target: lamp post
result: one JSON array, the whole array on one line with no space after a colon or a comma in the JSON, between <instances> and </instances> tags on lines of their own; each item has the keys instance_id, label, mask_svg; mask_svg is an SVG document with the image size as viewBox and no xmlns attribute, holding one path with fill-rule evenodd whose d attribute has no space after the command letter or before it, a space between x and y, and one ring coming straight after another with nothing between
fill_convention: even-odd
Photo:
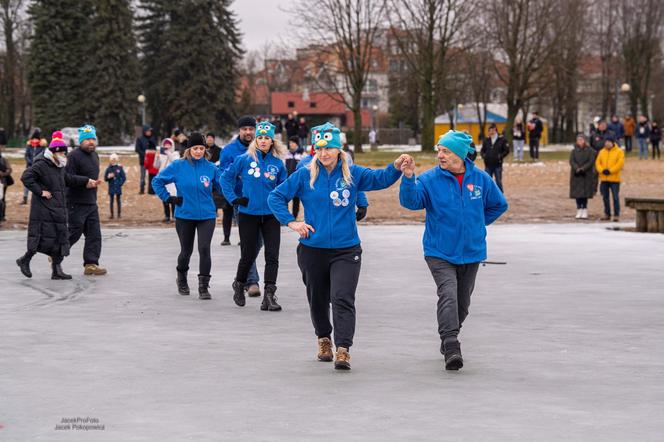
<instances>
[{"instance_id":1,"label":"lamp post","mask_svg":"<svg viewBox=\"0 0 664 442\"><path fill-rule=\"evenodd\" d=\"M145 124L145 107L146 97L142 94L140 94L137 98L138 103L139 103L141 115L141 125L144 126Z\"/></svg>"},{"instance_id":2,"label":"lamp post","mask_svg":"<svg viewBox=\"0 0 664 442\"><path fill-rule=\"evenodd\" d=\"M627 83L622 83L619 87L619 83L617 80L616 84L615 103L615 112L616 116L619 112L618 113L619 94L621 93L626 94L630 92L631 90L631 86Z\"/></svg>"}]
</instances>

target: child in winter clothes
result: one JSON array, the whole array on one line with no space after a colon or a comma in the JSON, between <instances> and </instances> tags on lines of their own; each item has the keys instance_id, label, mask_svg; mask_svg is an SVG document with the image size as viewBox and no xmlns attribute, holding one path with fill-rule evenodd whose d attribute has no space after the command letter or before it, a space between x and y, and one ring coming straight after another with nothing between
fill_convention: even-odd
<instances>
[{"instance_id":1,"label":"child in winter clothes","mask_svg":"<svg viewBox=\"0 0 664 442\"><path fill-rule=\"evenodd\" d=\"M162 141L162 145L159 151L159 155L155 157L154 166L159 169L159 174L162 171L172 163L180 158L180 154L176 149L175 143L172 138L167 138ZM164 217L163 222L168 223L176 217L174 215L175 205L167 201L162 201L164 210ZM177 197L177 191L175 183L170 183L165 186L170 196Z\"/></svg>"},{"instance_id":2,"label":"child in winter clothes","mask_svg":"<svg viewBox=\"0 0 664 442\"><path fill-rule=\"evenodd\" d=\"M117 218L121 219L121 203L122 187L126 180L126 175L121 164L119 164L119 156L115 153L110 156L110 163L104 174L104 178L108 185L108 191L110 202L110 219L114 219L114 201L117 202Z\"/></svg>"}]
</instances>

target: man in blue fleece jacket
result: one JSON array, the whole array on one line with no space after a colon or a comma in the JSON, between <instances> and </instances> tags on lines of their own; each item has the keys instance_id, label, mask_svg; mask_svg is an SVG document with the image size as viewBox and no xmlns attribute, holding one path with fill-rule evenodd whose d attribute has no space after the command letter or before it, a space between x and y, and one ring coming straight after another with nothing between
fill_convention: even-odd
<instances>
[{"instance_id":1,"label":"man in blue fleece jacket","mask_svg":"<svg viewBox=\"0 0 664 442\"><path fill-rule=\"evenodd\" d=\"M424 255L437 287L438 300L437 309L438 330L441 340L441 352L445 358L445 369L457 370L464 366L458 336L462 324L467 315L479 265L486 257L486 228L509 208L505 197L489 175L475 166L468 156L473 150L471 146L472 138L464 132L450 131L439 139L436 147L439 164L416 178L414 161L408 160L401 165L403 176L400 187L400 202L403 207L413 210L426 209L425 230L423 240Z\"/></svg>"}]
</instances>

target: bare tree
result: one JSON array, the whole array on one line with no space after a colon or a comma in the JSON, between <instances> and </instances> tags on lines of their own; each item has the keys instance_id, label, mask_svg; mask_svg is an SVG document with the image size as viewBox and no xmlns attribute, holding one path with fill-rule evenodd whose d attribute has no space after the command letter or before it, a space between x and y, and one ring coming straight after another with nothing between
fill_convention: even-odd
<instances>
[{"instance_id":1,"label":"bare tree","mask_svg":"<svg viewBox=\"0 0 664 442\"><path fill-rule=\"evenodd\" d=\"M5 50L5 54L3 66L4 74L2 84L2 93L5 103L4 126L8 135L12 136L14 135L16 120L16 93L15 89L16 79L16 67L18 59L16 45L15 32L18 31L24 19L23 15L24 11L24 0L0 0L0 21L2 25L2 30L4 38Z\"/></svg>"},{"instance_id":2,"label":"bare tree","mask_svg":"<svg viewBox=\"0 0 664 442\"><path fill-rule=\"evenodd\" d=\"M427 149L434 144L434 120L441 100L455 101L454 97L450 98L450 88L445 90L446 77L449 72L449 53L452 46L459 45L463 27L473 15L475 2L466 0L390 0L390 24L398 30L395 34L398 46L409 66L410 72L418 78L420 84L421 118L421 138L422 150Z\"/></svg>"},{"instance_id":3,"label":"bare tree","mask_svg":"<svg viewBox=\"0 0 664 442\"><path fill-rule=\"evenodd\" d=\"M635 116L639 107L642 114L648 115L649 111L648 107L650 94L650 84L654 67L661 54L662 21L664 17L664 4L659 0L623 0L621 4L620 15L622 23L620 37L622 54L626 78L630 86L630 110Z\"/></svg>"},{"instance_id":4,"label":"bare tree","mask_svg":"<svg viewBox=\"0 0 664 442\"><path fill-rule=\"evenodd\" d=\"M385 0L299 0L294 6L292 14L297 25L306 32L306 41L313 43L311 47L315 57L310 78L317 83L322 91L327 92L330 97L345 104L353 113L354 127L352 141L356 152L362 152L362 95L370 73L375 40L379 29L383 22L385 7Z\"/></svg>"},{"instance_id":5,"label":"bare tree","mask_svg":"<svg viewBox=\"0 0 664 442\"><path fill-rule=\"evenodd\" d=\"M552 80L549 88L552 107L551 126L553 142L573 141L576 128L576 117L578 109L577 91L579 75L579 66L586 34L587 5L585 0L560 0L558 4L558 14L550 18L556 29L568 25L569 31L561 35L557 44L552 47L548 59L548 69Z\"/></svg>"},{"instance_id":6,"label":"bare tree","mask_svg":"<svg viewBox=\"0 0 664 442\"><path fill-rule=\"evenodd\" d=\"M488 15L489 32L500 60L505 64L504 69L496 69L496 73L507 88L506 99L508 109L506 134L510 143L512 139L512 128L514 120L519 110L524 109L529 100L537 95L539 87L543 85L547 74L546 61L549 54L558 41L559 36L569 30L567 24L562 28L555 29L551 17L558 13L558 3L547 0L489 0L485 11Z\"/></svg>"}]
</instances>

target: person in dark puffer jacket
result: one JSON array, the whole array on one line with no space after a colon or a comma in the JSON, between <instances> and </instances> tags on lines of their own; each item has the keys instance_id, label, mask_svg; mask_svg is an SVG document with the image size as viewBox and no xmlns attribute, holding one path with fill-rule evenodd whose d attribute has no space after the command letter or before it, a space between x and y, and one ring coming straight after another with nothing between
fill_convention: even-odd
<instances>
[{"instance_id":1,"label":"person in dark puffer jacket","mask_svg":"<svg viewBox=\"0 0 664 442\"><path fill-rule=\"evenodd\" d=\"M21 178L23 183L34 195L31 202L28 230L27 251L22 257L18 258L16 262L24 276L31 278L30 262L35 253L43 253L51 256L52 268L52 279L60 280L65 279L71 279L71 275L65 274L62 269L61 264L65 256L69 255L70 246L69 241L66 186L95 188L98 182L83 176L70 174L65 169L67 162L67 145L63 140L61 131L56 131L47 150L37 156L34 160L33 165L25 170Z\"/></svg>"}]
</instances>

